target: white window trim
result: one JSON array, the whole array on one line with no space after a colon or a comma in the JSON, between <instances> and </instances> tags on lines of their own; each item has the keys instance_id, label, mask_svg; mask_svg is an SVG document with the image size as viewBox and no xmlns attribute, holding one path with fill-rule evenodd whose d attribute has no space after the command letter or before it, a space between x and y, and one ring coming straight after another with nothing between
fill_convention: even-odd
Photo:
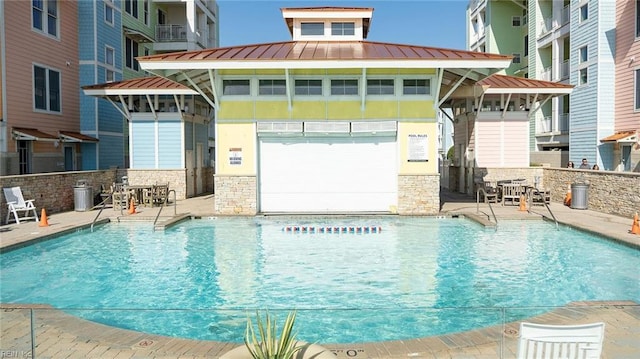
<instances>
[{"instance_id":1,"label":"white window trim","mask_svg":"<svg viewBox=\"0 0 640 359\"><path fill-rule=\"evenodd\" d=\"M588 45L585 45L578 48L578 64L583 64L588 62L589 60L589 50ZM582 49L585 49L586 51L586 59L583 60L582 57Z\"/></svg>"},{"instance_id":2,"label":"white window trim","mask_svg":"<svg viewBox=\"0 0 640 359\"><path fill-rule=\"evenodd\" d=\"M256 82L255 80L257 87L256 92L255 92L257 96L263 98L263 97L267 97L268 99L285 98L286 98L287 94L287 88L286 90L287 83L285 78L283 77L260 77ZM284 81L285 85L285 93L283 94L260 94L260 82L265 80L269 80L273 81L276 80L280 81Z\"/></svg>"},{"instance_id":3,"label":"white window trim","mask_svg":"<svg viewBox=\"0 0 640 359\"><path fill-rule=\"evenodd\" d=\"M637 67L633 69L634 73L633 82L634 80L633 105L635 114L636 113L640 112L640 106L636 107L636 105L640 100L640 99L637 98L640 97L640 87L639 89L637 85L638 83L638 77L640 77L640 67Z\"/></svg>"},{"instance_id":4,"label":"white window trim","mask_svg":"<svg viewBox=\"0 0 640 359\"><path fill-rule=\"evenodd\" d=\"M512 16L512 27L521 27L522 25L522 21L520 16ZM514 25L514 24L517 20L518 25Z\"/></svg>"},{"instance_id":5,"label":"white window trim","mask_svg":"<svg viewBox=\"0 0 640 359\"><path fill-rule=\"evenodd\" d=\"M585 86L589 84L589 71L587 66L582 66L584 67L580 67L577 71L577 82L578 86ZM581 81L581 74L584 69L586 72L586 80L583 84Z\"/></svg>"},{"instance_id":6,"label":"white window trim","mask_svg":"<svg viewBox=\"0 0 640 359\"><path fill-rule=\"evenodd\" d=\"M364 87L366 92L366 97L378 100L386 98L396 98L397 90L397 77L381 76L367 76L366 81L367 82ZM394 94L370 94L368 90L368 80L393 80L393 88Z\"/></svg>"},{"instance_id":7,"label":"white window trim","mask_svg":"<svg viewBox=\"0 0 640 359\"><path fill-rule=\"evenodd\" d=\"M32 63L31 72L32 80L31 78L32 103L33 111L38 113L59 114L63 114L63 96L62 89L63 85L62 72L60 69L54 68L38 63ZM35 100L35 88L34 81L35 83L34 73L35 67L39 67L46 70L45 75L46 75L45 90L46 91L45 102L47 109L41 109L36 107ZM59 92L59 111L54 111L50 110L49 97L50 99L49 86L49 75L51 71L57 72L59 75L58 94Z\"/></svg>"},{"instance_id":8,"label":"white window trim","mask_svg":"<svg viewBox=\"0 0 640 359\"><path fill-rule=\"evenodd\" d=\"M293 41L301 41L358 41L364 39L363 31L362 19L345 18L333 19L305 18L294 19L293 30ZM354 35L339 35L331 36L331 24L334 22L349 23L354 23ZM324 35L302 35L301 31L302 23L324 23Z\"/></svg>"},{"instance_id":9,"label":"white window trim","mask_svg":"<svg viewBox=\"0 0 640 359\"><path fill-rule=\"evenodd\" d=\"M590 18L590 12L589 5L588 1L581 1L578 7L578 22L581 24L588 21ZM582 10L585 6L587 10L587 18L585 19L582 18Z\"/></svg>"},{"instance_id":10,"label":"white window trim","mask_svg":"<svg viewBox=\"0 0 640 359\"><path fill-rule=\"evenodd\" d=\"M219 78L216 84L218 90L219 95L222 99L226 98L240 101L253 99L253 94L257 92L257 84L253 77L244 76L238 75L236 76L232 75L230 76L226 76ZM226 96L224 93L224 80L249 80L249 94L231 95L227 94ZM256 88L253 87L256 86Z\"/></svg>"},{"instance_id":11,"label":"white window trim","mask_svg":"<svg viewBox=\"0 0 640 359\"><path fill-rule=\"evenodd\" d=\"M399 97L406 99L410 99L412 100L417 98L424 99L429 99L433 98L433 91L434 77L428 76L418 76L406 75L404 76L396 77L397 81L398 89L397 93ZM430 91L426 94L404 94L404 80L425 80L429 81L428 90Z\"/></svg>"},{"instance_id":12,"label":"white window trim","mask_svg":"<svg viewBox=\"0 0 640 359\"><path fill-rule=\"evenodd\" d=\"M339 77L331 76L327 82L328 87L327 96L331 96L333 98L347 98L351 99L356 98L361 98L361 87L362 85L360 77L347 76L343 77ZM335 80L355 80L357 83L356 88L357 86L357 94L332 94L332 82Z\"/></svg>"},{"instance_id":13,"label":"white window trim","mask_svg":"<svg viewBox=\"0 0 640 359\"><path fill-rule=\"evenodd\" d=\"M114 26L115 20L115 16L116 10L114 5L113 0L104 0L104 7L105 5L104 14L104 22L112 27ZM112 19L110 23L106 18L106 9L110 7L112 15Z\"/></svg>"},{"instance_id":14,"label":"white window trim","mask_svg":"<svg viewBox=\"0 0 640 359\"><path fill-rule=\"evenodd\" d=\"M639 24L638 23L639 16L638 15L640 11L640 5L636 0L635 4L636 8L635 7L634 20L634 25L635 23L634 32L635 34L634 37L637 41L638 40L640 39L640 32L638 28Z\"/></svg>"},{"instance_id":15,"label":"white window trim","mask_svg":"<svg viewBox=\"0 0 640 359\"><path fill-rule=\"evenodd\" d=\"M31 22L30 26L32 31L51 38L59 40L60 38L60 24L61 20L60 7L59 1L56 1L56 35L53 35L48 32L48 13L47 11L49 3L47 0L43 0L43 6L42 13L43 11L42 25L42 29L35 28L33 25L33 4L32 0L27 0L29 1Z\"/></svg>"},{"instance_id":16,"label":"white window trim","mask_svg":"<svg viewBox=\"0 0 640 359\"><path fill-rule=\"evenodd\" d=\"M316 77L310 76L297 76L293 78L293 88L291 92L293 97L298 99L311 100L317 99L324 98L326 93L325 84L324 78L315 76ZM317 80L321 82L321 89L322 95L310 94L312 95L306 94L295 94L295 86L296 88L295 82L299 80L307 80L305 81L313 80Z\"/></svg>"}]
</instances>

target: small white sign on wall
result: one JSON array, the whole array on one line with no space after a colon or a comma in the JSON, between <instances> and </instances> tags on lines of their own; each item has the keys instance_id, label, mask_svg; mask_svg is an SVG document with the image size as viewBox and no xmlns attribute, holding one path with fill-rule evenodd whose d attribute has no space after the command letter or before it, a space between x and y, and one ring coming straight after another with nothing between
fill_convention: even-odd
<instances>
[{"instance_id":1,"label":"small white sign on wall","mask_svg":"<svg viewBox=\"0 0 640 359\"><path fill-rule=\"evenodd\" d=\"M407 157L409 162L428 162L428 134L408 134L408 153Z\"/></svg>"},{"instance_id":2,"label":"small white sign on wall","mask_svg":"<svg viewBox=\"0 0 640 359\"><path fill-rule=\"evenodd\" d=\"M229 164L232 165L241 165L242 163L242 148L229 148Z\"/></svg>"}]
</instances>

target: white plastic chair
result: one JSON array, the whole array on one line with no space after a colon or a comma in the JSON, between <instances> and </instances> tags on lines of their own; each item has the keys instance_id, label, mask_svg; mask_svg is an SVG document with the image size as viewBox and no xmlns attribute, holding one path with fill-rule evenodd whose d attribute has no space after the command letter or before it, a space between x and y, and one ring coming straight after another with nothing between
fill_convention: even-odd
<instances>
[{"instance_id":1,"label":"white plastic chair","mask_svg":"<svg viewBox=\"0 0 640 359\"><path fill-rule=\"evenodd\" d=\"M604 336L604 323L601 322L583 325L547 325L522 322L520 328L520 335L518 349L518 359L596 359L601 357L602 347Z\"/></svg>"},{"instance_id":2,"label":"white plastic chair","mask_svg":"<svg viewBox=\"0 0 640 359\"><path fill-rule=\"evenodd\" d=\"M15 221L18 225L21 220L31 219L35 219L36 223L39 219L37 214L35 205L33 204L34 199L25 201L20 187L16 186L17 187L3 188L4 195L8 208L7 216L5 221L8 225L11 215L13 215ZM24 213L22 217L19 216L18 212ZM32 211L34 216L27 216Z\"/></svg>"}]
</instances>

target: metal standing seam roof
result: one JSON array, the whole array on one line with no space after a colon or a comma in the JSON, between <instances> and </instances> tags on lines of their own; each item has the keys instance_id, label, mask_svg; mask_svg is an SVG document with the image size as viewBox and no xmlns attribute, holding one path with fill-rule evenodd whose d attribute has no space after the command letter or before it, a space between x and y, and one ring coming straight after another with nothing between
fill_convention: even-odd
<instances>
[{"instance_id":1,"label":"metal standing seam roof","mask_svg":"<svg viewBox=\"0 0 640 359\"><path fill-rule=\"evenodd\" d=\"M184 85L163 77L157 76L149 76L134 79L83 86L82 88L88 95L137 94L197 94L196 91Z\"/></svg>"},{"instance_id":2,"label":"metal standing seam roof","mask_svg":"<svg viewBox=\"0 0 640 359\"><path fill-rule=\"evenodd\" d=\"M547 81L511 76L496 74L494 74L484 79L478 81L477 85L486 88L486 93L550 93L563 94L570 93L574 86L572 85L556 82Z\"/></svg>"},{"instance_id":3,"label":"metal standing seam roof","mask_svg":"<svg viewBox=\"0 0 640 359\"><path fill-rule=\"evenodd\" d=\"M635 131L621 131L619 132L614 133L616 134L611 135L600 140L600 142L635 142L639 139L635 136L639 133Z\"/></svg>"},{"instance_id":4,"label":"metal standing seam roof","mask_svg":"<svg viewBox=\"0 0 640 359\"><path fill-rule=\"evenodd\" d=\"M136 58L142 62L169 61L250 61L308 61L339 60L343 61L356 60L391 60L395 61L410 60L511 60L513 56L423 46L364 41L289 41L236 46L144 56Z\"/></svg>"}]
</instances>

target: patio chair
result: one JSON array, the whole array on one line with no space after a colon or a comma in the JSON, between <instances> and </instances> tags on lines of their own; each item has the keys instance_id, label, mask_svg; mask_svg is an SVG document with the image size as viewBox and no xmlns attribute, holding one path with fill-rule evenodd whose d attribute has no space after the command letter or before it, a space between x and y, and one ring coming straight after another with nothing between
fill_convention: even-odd
<instances>
[{"instance_id":1,"label":"patio chair","mask_svg":"<svg viewBox=\"0 0 640 359\"><path fill-rule=\"evenodd\" d=\"M3 188L4 196L7 203L8 209L7 217L5 222L8 224L12 214L16 223L19 224L21 220L33 219L37 222L39 220L33 198L25 201L20 186L15 186L17 187ZM34 216L28 216L31 211ZM23 213L22 218L18 213Z\"/></svg>"},{"instance_id":2,"label":"patio chair","mask_svg":"<svg viewBox=\"0 0 640 359\"><path fill-rule=\"evenodd\" d=\"M520 328L520 334L517 359L541 358L550 359L557 359L561 358L566 359L595 359L600 358L602 350L602 345L604 337L604 322L581 325L551 325L537 324L522 322Z\"/></svg>"}]
</instances>

